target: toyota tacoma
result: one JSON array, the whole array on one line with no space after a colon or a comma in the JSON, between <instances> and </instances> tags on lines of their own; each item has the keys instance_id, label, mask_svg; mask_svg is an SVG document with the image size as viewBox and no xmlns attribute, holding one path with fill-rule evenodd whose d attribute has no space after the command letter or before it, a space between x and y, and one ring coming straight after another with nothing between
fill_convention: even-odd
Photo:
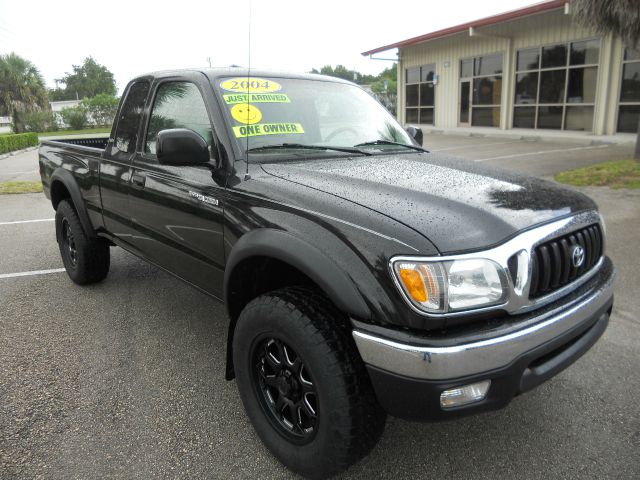
<instances>
[{"instance_id":1,"label":"toyota tacoma","mask_svg":"<svg viewBox=\"0 0 640 480\"><path fill-rule=\"evenodd\" d=\"M420 129L403 127L367 93L353 83L316 75L279 74L235 68L160 72L134 78L126 87L109 137L41 142L39 161L44 191L56 212L55 228L62 259L70 280L81 285L102 281L109 274L110 247L120 246L225 303L228 312L226 378L235 379L248 417L265 445L287 467L307 477L322 478L341 472L370 452L382 434L387 414L416 421L444 420L504 407L511 399L552 377L585 353L605 331L612 310L614 268L605 253L605 226L594 202L584 195L545 181L435 154L423 149Z\"/></svg>"}]
</instances>

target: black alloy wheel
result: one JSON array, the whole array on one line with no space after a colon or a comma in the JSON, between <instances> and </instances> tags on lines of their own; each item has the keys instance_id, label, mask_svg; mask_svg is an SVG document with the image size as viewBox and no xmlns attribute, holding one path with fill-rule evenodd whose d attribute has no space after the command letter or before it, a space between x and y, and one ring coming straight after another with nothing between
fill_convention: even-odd
<instances>
[{"instance_id":1,"label":"black alloy wheel","mask_svg":"<svg viewBox=\"0 0 640 480\"><path fill-rule=\"evenodd\" d=\"M68 254L70 262L73 267L77 267L77 250L76 245L69 221L65 217L62 222L62 238L63 246L66 250Z\"/></svg>"},{"instance_id":2,"label":"black alloy wheel","mask_svg":"<svg viewBox=\"0 0 640 480\"><path fill-rule=\"evenodd\" d=\"M315 434L318 420L318 396L311 376L303 360L294 349L282 340L277 338L267 337L256 344L253 352L254 364L254 380L262 406L270 417L275 426L286 436L296 443L305 443L311 440Z\"/></svg>"}]
</instances>

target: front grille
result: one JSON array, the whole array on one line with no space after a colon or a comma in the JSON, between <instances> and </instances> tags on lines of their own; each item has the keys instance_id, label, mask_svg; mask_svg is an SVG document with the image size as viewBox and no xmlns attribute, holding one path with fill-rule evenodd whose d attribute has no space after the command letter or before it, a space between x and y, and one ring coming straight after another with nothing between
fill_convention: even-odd
<instances>
[{"instance_id":1,"label":"front grille","mask_svg":"<svg viewBox=\"0 0 640 480\"><path fill-rule=\"evenodd\" d=\"M603 253L603 242L601 230L597 223L536 246L532 253L531 260L531 282L529 298L534 299L550 293L570 283L591 269L599 260ZM584 250L584 262L579 268L574 267L571 256L574 245L580 245Z\"/></svg>"}]
</instances>

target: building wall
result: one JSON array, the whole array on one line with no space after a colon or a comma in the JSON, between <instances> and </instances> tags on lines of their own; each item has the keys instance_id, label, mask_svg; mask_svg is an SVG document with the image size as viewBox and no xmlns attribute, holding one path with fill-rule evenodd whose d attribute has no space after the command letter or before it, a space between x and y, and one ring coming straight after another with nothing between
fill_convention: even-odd
<instances>
[{"instance_id":1,"label":"building wall","mask_svg":"<svg viewBox=\"0 0 640 480\"><path fill-rule=\"evenodd\" d=\"M404 70L409 67L435 63L438 80L435 90L435 127L451 128L458 126L458 117L460 96L459 89L459 71L461 59L495 53L503 53L503 82L500 129L511 128L513 114L515 79L515 58L517 49L601 37L600 56L594 112L594 134L615 134L617 107L617 100L619 93L623 47L620 39L609 37L603 38L575 23L570 15L565 15L561 9L554 11L531 16L476 30L478 37L464 33L400 49L399 73L402 79L399 84L398 117L404 124Z\"/></svg>"}]
</instances>

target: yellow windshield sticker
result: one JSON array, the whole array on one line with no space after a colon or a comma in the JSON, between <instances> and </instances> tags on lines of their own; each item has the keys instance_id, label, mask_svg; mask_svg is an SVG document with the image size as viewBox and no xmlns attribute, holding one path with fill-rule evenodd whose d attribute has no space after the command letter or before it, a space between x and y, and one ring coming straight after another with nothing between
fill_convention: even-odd
<instances>
[{"instance_id":1,"label":"yellow windshield sticker","mask_svg":"<svg viewBox=\"0 0 640 480\"><path fill-rule=\"evenodd\" d=\"M254 105L247 103L234 104L230 111L231 115L237 122L247 124L254 124L259 122L262 118L262 113L258 107Z\"/></svg>"},{"instance_id":2,"label":"yellow windshield sticker","mask_svg":"<svg viewBox=\"0 0 640 480\"><path fill-rule=\"evenodd\" d=\"M239 78L234 78L228 79L220 83L220 87L224 90L232 92L243 93L270 93L278 91L282 88L280 84L272 80L268 79L252 77L241 77Z\"/></svg>"},{"instance_id":3,"label":"yellow windshield sticker","mask_svg":"<svg viewBox=\"0 0 640 480\"><path fill-rule=\"evenodd\" d=\"M228 104L247 103L291 103L287 94L258 94L254 93L249 95L245 94L223 94L224 101Z\"/></svg>"},{"instance_id":4,"label":"yellow windshield sticker","mask_svg":"<svg viewBox=\"0 0 640 480\"><path fill-rule=\"evenodd\" d=\"M264 123L261 124L234 126L233 129L235 136L239 138L247 137L268 135L299 134L304 134L304 129L300 123Z\"/></svg>"}]
</instances>

